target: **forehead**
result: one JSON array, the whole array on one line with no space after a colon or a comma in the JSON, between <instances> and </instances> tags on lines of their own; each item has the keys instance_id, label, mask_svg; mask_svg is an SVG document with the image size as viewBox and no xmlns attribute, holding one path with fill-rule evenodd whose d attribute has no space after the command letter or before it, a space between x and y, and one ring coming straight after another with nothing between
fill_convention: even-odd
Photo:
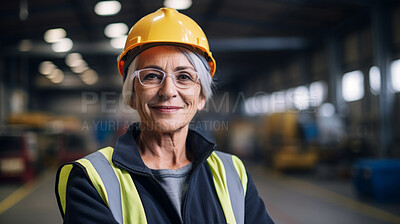
<instances>
[{"instance_id":1,"label":"forehead","mask_svg":"<svg viewBox=\"0 0 400 224\"><path fill-rule=\"evenodd\" d=\"M180 47L168 46L157 46L148 49L142 52L138 57L138 68L141 68L150 65L157 65L161 67L171 66L175 67L180 66L188 66L193 67L189 61L179 48Z\"/></svg>"}]
</instances>

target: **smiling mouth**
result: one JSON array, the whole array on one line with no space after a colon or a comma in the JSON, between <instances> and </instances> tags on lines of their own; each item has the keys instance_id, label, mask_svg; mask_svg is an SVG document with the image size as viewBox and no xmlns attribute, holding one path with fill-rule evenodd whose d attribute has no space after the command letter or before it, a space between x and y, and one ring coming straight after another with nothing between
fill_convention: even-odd
<instances>
[{"instance_id":1,"label":"smiling mouth","mask_svg":"<svg viewBox=\"0 0 400 224\"><path fill-rule=\"evenodd\" d=\"M175 112L181 109L182 109L182 107L172 106L154 106L150 107L160 112Z\"/></svg>"}]
</instances>

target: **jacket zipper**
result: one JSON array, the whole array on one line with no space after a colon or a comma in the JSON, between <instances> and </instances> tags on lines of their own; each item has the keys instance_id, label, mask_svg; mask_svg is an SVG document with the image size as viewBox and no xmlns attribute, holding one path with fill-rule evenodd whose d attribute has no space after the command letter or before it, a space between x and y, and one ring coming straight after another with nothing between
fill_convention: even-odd
<instances>
[{"instance_id":1,"label":"jacket zipper","mask_svg":"<svg viewBox=\"0 0 400 224\"><path fill-rule=\"evenodd\" d=\"M144 176L150 179L151 182L158 187L161 191L163 195L167 200L170 205L170 206L175 214L179 221L179 223L183 223L182 222L180 219L179 215L176 211L171 200L168 196L165 191L162 187L161 185L151 174L144 172L134 171L132 170L129 172ZM173 222L171 223L175 223L177 222Z\"/></svg>"},{"instance_id":2,"label":"jacket zipper","mask_svg":"<svg viewBox=\"0 0 400 224\"><path fill-rule=\"evenodd\" d=\"M159 189L159 191L160 189L164 196L166 198L175 214L175 215L178 219L181 224L183 222L180 219L179 215L176 210L171 200L168 196L164 189L163 189L161 185L153 176L149 175L151 180L152 180L153 183L158 186ZM173 223L175 223L174 221Z\"/></svg>"},{"instance_id":3,"label":"jacket zipper","mask_svg":"<svg viewBox=\"0 0 400 224\"><path fill-rule=\"evenodd\" d=\"M188 185L189 186L186 193L182 208L182 219L185 224L186 213L187 199L189 194L188 194L190 190L190 186L192 178L193 177L195 172L200 168L200 165L198 165L193 171L190 176L189 178ZM200 161L199 164L202 164L206 158L208 158L216 148L216 145L214 144L207 154L202 158L198 161Z\"/></svg>"}]
</instances>

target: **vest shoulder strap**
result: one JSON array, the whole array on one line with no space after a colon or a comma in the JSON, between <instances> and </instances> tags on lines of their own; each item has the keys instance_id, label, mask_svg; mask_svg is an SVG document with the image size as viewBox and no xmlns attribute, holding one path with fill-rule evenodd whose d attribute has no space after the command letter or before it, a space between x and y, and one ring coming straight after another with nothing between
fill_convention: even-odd
<instances>
[{"instance_id":1,"label":"vest shoulder strap","mask_svg":"<svg viewBox=\"0 0 400 224\"><path fill-rule=\"evenodd\" d=\"M235 156L218 151L214 151L207 160L209 166L211 170L216 191L226 218L227 223L232 224L244 224L245 199L248 177L244 166L240 159Z\"/></svg>"},{"instance_id":2,"label":"vest shoulder strap","mask_svg":"<svg viewBox=\"0 0 400 224\"><path fill-rule=\"evenodd\" d=\"M113 164L112 161L113 147L108 147L90 154L82 159L75 161L85 168L88 175L93 185L96 189L106 205L108 206L115 219L119 223L129 224L132 223L146 224L147 222L143 206L137 190L133 181L130 175L127 171L120 169ZM58 192L64 214L65 214L66 190L69 174L72 168L73 164L68 164L63 166L60 170L58 185Z\"/></svg>"}]
</instances>

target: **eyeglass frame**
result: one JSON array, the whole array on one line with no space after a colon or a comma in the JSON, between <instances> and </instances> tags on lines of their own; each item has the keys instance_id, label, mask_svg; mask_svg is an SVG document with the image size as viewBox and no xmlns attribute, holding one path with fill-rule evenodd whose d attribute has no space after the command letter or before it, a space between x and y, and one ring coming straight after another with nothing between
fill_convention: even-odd
<instances>
[{"instance_id":1,"label":"eyeglass frame","mask_svg":"<svg viewBox=\"0 0 400 224\"><path fill-rule=\"evenodd\" d=\"M189 69L191 70L196 74L197 78L196 80L192 80L193 82L193 84L189 86L185 87L180 86L179 84L177 85L174 74L177 73L182 72L187 70L188 69L182 70L177 70L171 73L170 74L158 68L154 68L150 67L151 68L147 68L139 69L134 71L132 76L132 80L134 80L135 77L138 77L138 79L141 84L142 85L146 87L157 87L162 85L167 77L171 77L173 82L176 87L183 89L187 89L194 86L200 79L199 75L197 71L193 69ZM141 71L145 71L146 70L154 70L163 74L163 77L161 82L157 85L151 86L153 85L147 85L143 83L141 79L139 74Z\"/></svg>"}]
</instances>

